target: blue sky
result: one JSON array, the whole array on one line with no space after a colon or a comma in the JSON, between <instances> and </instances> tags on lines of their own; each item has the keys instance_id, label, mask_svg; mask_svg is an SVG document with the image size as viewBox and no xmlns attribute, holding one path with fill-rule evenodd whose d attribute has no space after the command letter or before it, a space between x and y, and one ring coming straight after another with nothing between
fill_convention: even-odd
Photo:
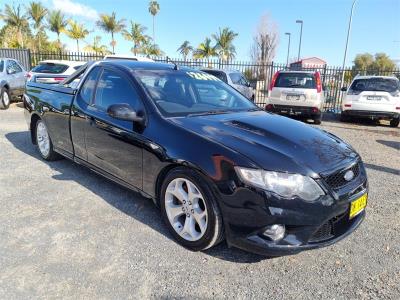
<instances>
[{"instance_id":1,"label":"blue sky","mask_svg":"<svg viewBox=\"0 0 400 300\"><path fill-rule=\"evenodd\" d=\"M195 47L206 37L217 31L219 27L229 27L239 34L234 43L236 47L238 60L249 60L249 51L254 33L261 16L267 13L277 23L280 39L275 61L280 62L286 62L287 40L284 32L292 32L290 57L297 57L300 25L295 23L295 19L302 19L304 23L301 57L317 56L326 60L329 65L342 65L348 19L352 0L201 0L158 0L161 9L156 18L156 41L168 56L175 57L179 56L176 50L184 40L189 40ZM355 9L347 62L349 66L357 53L371 52L369 53L385 52L395 59L400 59L400 0L358 0ZM49 8L57 7L61 9L68 15L86 24L88 29L95 29L90 38L96 35L101 35L105 44L109 43L109 36L98 30L95 26L95 18L98 13L108 13L115 11L118 17L138 22L148 27L148 34L151 35L152 18L148 11L148 0L41 0ZM129 53L131 44L118 35L116 53ZM75 50L75 43L64 36L63 41L71 50ZM30 1L14 0L13 3L27 3ZM2 4L7 0L0 0Z\"/></svg>"}]
</instances>

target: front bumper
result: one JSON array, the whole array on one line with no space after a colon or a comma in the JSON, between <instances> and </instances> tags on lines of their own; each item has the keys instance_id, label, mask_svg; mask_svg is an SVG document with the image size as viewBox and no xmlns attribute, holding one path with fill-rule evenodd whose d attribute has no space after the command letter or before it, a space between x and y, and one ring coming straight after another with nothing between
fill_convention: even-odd
<instances>
[{"instance_id":1,"label":"front bumper","mask_svg":"<svg viewBox=\"0 0 400 300\"><path fill-rule=\"evenodd\" d=\"M318 108L314 107L298 106L291 106L283 105L269 104L271 105L267 105L266 110L273 113L290 116L299 116L303 117L316 118L320 117L321 113L321 112Z\"/></svg>"},{"instance_id":2,"label":"front bumper","mask_svg":"<svg viewBox=\"0 0 400 300\"><path fill-rule=\"evenodd\" d=\"M343 110L342 113L343 115L353 117L357 117L379 119L396 119L400 117L400 113L396 112L373 111L363 110Z\"/></svg>"},{"instance_id":3,"label":"front bumper","mask_svg":"<svg viewBox=\"0 0 400 300\"><path fill-rule=\"evenodd\" d=\"M351 183L339 189L330 189L327 194L314 203L308 203L300 199L287 200L271 193L250 187L238 187L234 193L222 196L221 207L223 214L227 240L229 245L254 253L267 256L279 256L295 254L305 250L309 250L329 246L345 238L358 228L366 214L364 210L350 220L349 215L350 203L369 191L365 170L361 162L361 172ZM286 231L285 235L280 241L273 241L262 234L267 226L274 224L285 225ZM321 181L322 186L327 186Z\"/></svg>"}]
</instances>

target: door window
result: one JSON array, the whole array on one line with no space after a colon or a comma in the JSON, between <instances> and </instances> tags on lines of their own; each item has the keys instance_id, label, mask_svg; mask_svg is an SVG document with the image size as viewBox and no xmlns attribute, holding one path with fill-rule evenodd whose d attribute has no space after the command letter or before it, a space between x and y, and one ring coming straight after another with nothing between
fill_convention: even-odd
<instances>
[{"instance_id":1,"label":"door window","mask_svg":"<svg viewBox=\"0 0 400 300\"><path fill-rule=\"evenodd\" d=\"M85 103L89 104L91 101L93 97L96 84L100 71L100 67L96 67L91 70L86 79L80 91L80 97Z\"/></svg>"},{"instance_id":2,"label":"door window","mask_svg":"<svg viewBox=\"0 0 400 300\"><path fill-rule=\"evenodd\" d=\"M128 104L137 111L140 109L140 104L139 97L135 89L127 79L118 73L110 70L105 69L101 75L97 85L97 87L93 105L100 110L106 111L109 106L113 104L122 103Z\"/></svg>"},{"instance_id":3,"label":"door window","mask_svg":"<svg viewBox=\"0 0 400 300\"><path fill-rule=\"evenodd\" d=\"M7 73L12 74L18 73L22 72L22 68L14 61L13 60L9 60L7 63Z\"/></svg>"}]
</instances>

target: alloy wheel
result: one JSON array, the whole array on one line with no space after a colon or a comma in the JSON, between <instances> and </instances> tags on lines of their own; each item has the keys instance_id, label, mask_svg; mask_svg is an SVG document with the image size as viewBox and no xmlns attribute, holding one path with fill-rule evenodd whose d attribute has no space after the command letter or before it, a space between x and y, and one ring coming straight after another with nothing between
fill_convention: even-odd
<instances>
[{"instance_id":1,"label":"alloy wheel","mask_svg":"<svg viewBox=\"0 0 400 300\"><path fill-rule=\"evenodd\" d=\"M37 136L37 141L39 150L41 154L45 157L46 157L49 155L50 151L50 141L47 129L44 123L42 121L38 123L36 132Z\"/></svg>"},{"instance_id":2,"label":"alloy wheel","mask_svg":"<svg viewBox=\"0 0 400 300\"><path fill-rule=\"evenodd\" d=\"M169 222L177 233L184 239L188 241L196 241L202 238L206 231L208 223L208 217L206 203L202 194L195 184L185 178L176 178L168 184L165 194L165 208Z\"/></svg>"}]
</instances>

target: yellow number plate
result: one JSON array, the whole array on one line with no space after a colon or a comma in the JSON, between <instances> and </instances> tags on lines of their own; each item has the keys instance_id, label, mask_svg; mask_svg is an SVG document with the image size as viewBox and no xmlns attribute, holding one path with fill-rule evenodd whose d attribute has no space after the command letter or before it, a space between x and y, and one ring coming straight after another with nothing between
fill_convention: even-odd
<instances>
[{"instance_id":1,"label":"yellow number plate","mask_svg":"<svg viewBox=\"0 0 400 300\"><path fill-rule=\"evenodd\" d=\"M354 217L360 213L366 206L367 204L367 200L368 196L369 195L365 194L359 198L351 203L350 208L350 216L349 214L350 219Z\"/></svg>"}]
</instances>

